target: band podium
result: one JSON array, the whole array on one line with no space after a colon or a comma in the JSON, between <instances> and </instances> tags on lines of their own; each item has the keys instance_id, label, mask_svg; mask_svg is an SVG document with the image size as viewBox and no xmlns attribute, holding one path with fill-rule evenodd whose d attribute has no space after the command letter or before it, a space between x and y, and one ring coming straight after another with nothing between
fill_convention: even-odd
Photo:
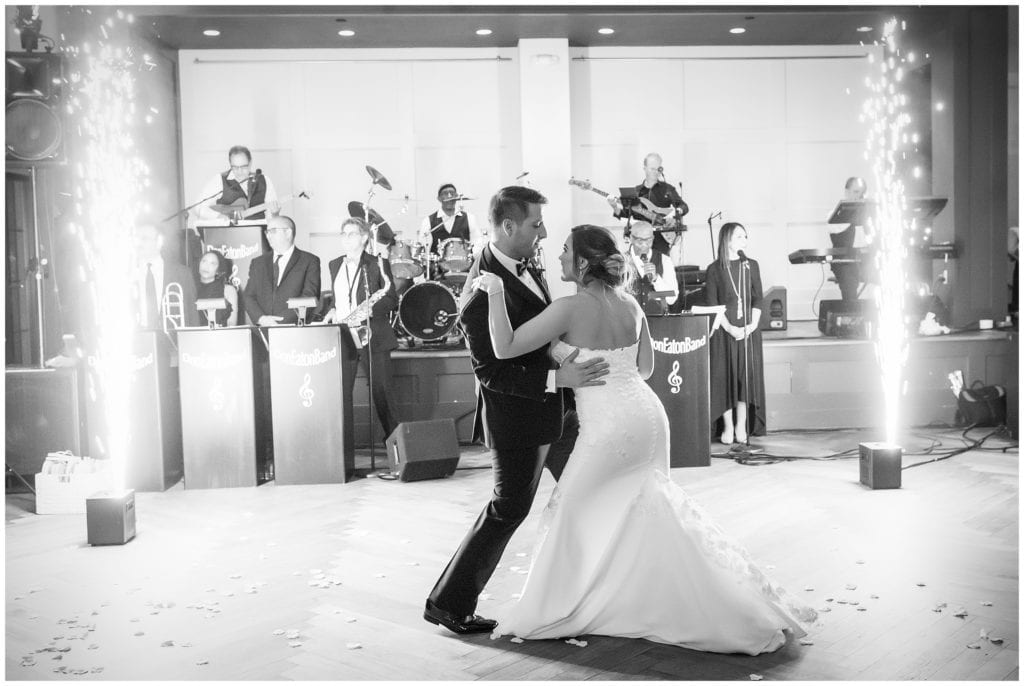
<instances>
[{"instance_id":1,"label":"band podium","mask_svg":"<svg viewBox=\"0 0 1024 686\"><path fill-rule=\"evenodd\" d=\"M269 343L269 366L275 472L275 484L310 484L343 483L351 479L355 468L351 405L346 407L343 398L345 362L357 353L346 325L271 327L265 329Z\"/></svg>"},{"instance_id":2,"label":"band podium","mask_svg":"<svg viewBox=\"0 0 1024 686\"><path fill-rule=\"evenodd\" d=\"M128 361L133 371L128 391L128 416L124 419L125 427L108 427L101 396L94 394L86 394L86 410L88 418L90 454L94 457L110 457L100 439L111 431L127 431L125 470L125 486L136 491L164 491L181 479L183 470L182 440L178 428L180 421L181 404L178 395L178 379L171 366L170 340L162 330L141 330L134 333L132 359Z\"/></svg>"},{"instance_id":3,"label":"band podium","mask_svg":"<svg viewBox=\"0 0 1024 686\"><path fill-rule=\"evenodd\" d=\"M272 449L269 422L260 416L260 409L268 406L264 384L257 383L254 371L259 362L266 363L266 348L258 336L258 330L250 327L178 329L180 387L182 411L182 438L184 449L184 484L186 489L257 486L259 472L271 461Z\"/></svg>"},{"instance_id":4,"label":"band podium","mask_svg":"<svg viewBox=\"0 0 1024 686\"><path fill-rule=\"evenodd\" d=\"M654 368L648 382L661 401L668 417L670 434L670 467L697 467L710 465L710 402L709 315L676 314L648 317L648 324L654 348Z\"/></svg>"}]
</instances>

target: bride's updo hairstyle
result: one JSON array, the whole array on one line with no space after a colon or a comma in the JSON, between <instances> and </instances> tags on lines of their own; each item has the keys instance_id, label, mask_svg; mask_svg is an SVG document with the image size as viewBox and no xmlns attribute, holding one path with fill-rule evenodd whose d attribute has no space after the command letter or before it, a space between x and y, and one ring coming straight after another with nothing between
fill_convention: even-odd
<instances>
[{"instance_id":1,"label":"bride's updo hairstyle","mask_svg":"<svg viewBox=\"0 0 1024 686\"><path fill-rule=\"evenodd\" d=\"M625 287L632 274L626 265L625 258L619 249L612 234L605 228L593 225L580 225L572 228L570 235L573 263L576 268L575 274L579 283L584 286L594 280L598 280L613 288ZM585 267L579 268L580 261L586 261Z\"/></svg>"}]
</instances>

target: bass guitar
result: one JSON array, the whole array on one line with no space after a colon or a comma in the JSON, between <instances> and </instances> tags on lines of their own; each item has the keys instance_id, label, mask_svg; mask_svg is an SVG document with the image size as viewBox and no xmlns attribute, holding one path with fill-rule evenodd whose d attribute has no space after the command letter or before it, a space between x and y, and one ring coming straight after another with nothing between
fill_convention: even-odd
<instances>
[{"instance_id":1,"label":"bass guitar","mask_svg":"<svg viewBox=\"0 0 1024 686\"><path fill-rule=\"evenodd\" d=\"M627 208L635 214L646 219L656 228L674 227L677 223L674 213L675 207L660 207L651 202L648 198L639 197L634 199L634 204ZM589 180L580 180L570 177L569 184L595 193L606 198L611 197L610 193L594 187Z\"/></svg>"}]
</instances>

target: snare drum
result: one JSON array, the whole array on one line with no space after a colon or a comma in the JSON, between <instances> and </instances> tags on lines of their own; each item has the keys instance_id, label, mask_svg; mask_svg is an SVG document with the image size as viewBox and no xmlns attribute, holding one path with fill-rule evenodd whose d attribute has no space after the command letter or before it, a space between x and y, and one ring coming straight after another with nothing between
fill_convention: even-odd
<instances>
[{"instance_id":1,"label":"snare drum","mask_svg":"<svg viewBox=\"0 0 1024 686\"><path fill-rule=\"evenodd\" d=\"M439 244L439 256L438 260L441 266L446 270L450 272L468 272L473 262L472 250L467 242L459 238L450 238Z\"/></svg>"},{"instance_id":2,"label":"snare drum","mask_svg":"<svg viewBox=\"0 0 1024 686\"><path fill-rule=\"evenodd\" d=\"M422 247L402 241L397 241L392 247L390 260L392 273L396 278L411 279L421 275L424 271L422 256Z\"/></svg>"},{"instance_id":3,"label":"snare drum","mask_svg":"<svg viewBox=\"0 0 1024 686\"><path fill-rule=\"evenodd\" d=\"M458 319L458 302L456 296L446 287L438 283L428 281L413 285L401 298L398 310L399 323L409 334L418 339L427 341L442 339L454 329Z\"/></svg>"}]
</instances>

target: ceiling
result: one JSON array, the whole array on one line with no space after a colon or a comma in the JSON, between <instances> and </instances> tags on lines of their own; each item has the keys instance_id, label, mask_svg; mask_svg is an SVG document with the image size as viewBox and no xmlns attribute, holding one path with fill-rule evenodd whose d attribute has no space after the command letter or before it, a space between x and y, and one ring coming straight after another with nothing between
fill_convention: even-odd
<instances>
[{"instance_id":1,"label":"ceiling","mask_svg":"<svg viewBox=\"0 0 1024 686\"><path fill-rule=\"evenodd\" d=\"M132 7L141 24L170 49L313 48L515 47L520 38L568 37L570 46L807 45L855 45L862 41L869 44L879 37L882 22L896 14L908 21L907 30L926 35L946 26L952 6L794 5L790 6L636 5L540 5L470 6L448 5L389 6L349 5L319 6L251 5L217 6L211 5L154 5ZM337 35L340 29L351 29L356 35L344 38ZM203 36L204 29L218 29L220 37ZM613 35L599 35L598 28L613 27ZM478 28L491 28L491 36L477 36ZM747 29L739 35L728 32L733 26ZM871 32L857 32L860 26L874 27Z\"/></svg>"}]
</instances>

